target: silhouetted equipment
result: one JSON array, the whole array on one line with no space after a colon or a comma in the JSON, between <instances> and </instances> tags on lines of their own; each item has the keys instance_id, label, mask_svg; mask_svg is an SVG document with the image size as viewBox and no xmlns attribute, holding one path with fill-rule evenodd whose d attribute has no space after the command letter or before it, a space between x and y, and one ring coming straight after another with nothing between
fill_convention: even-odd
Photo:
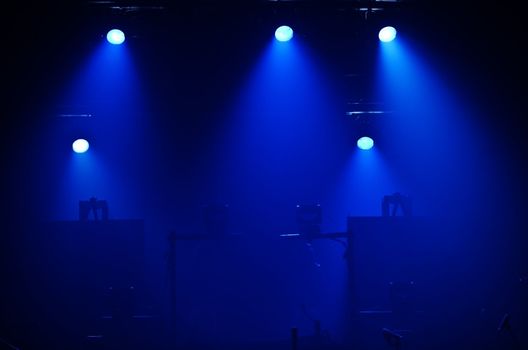
<instances>
[{"instance_id":1,"label":"silhouetted equipment","mask_svg":"<svg viewBox=\"0 0 528 350\"><path fill-rule=\"evenodd\" d=\"M38 263L34 268L34 275L27 277L35 282L33 299L52 310L53 317L50 321L50 337L58 339L67 333L74 339L85 339L87 335L104 335L104 339L92 338L89 343L107 341L119 328L137 321L131 320L131 316L136 312L136 293L142 290L144 262L144 220L89 220L85 221L73 220L48 222L43 228L43 234L35 236L32 254ZM136 336L132 334L129 338Z\"/></svg>"},{"instance_id":2,"label":"silhouetted equipment","mask_svg":"<svg viewBox=\"0 0 528 350\"><path fill-rule=\"evenodd\" d=\"M398 192L391 195L384 195L382 202L382 216L397 216L399 211L402 216L412 216L412 201L411 197L402 194Z\"/></svg>"},{"instance_id":3,"label":"silhouetted equipment","mask_svg":"<svg viewBox=\"0 0 528 350\"><path fill-rule=\"evenodd\" d=\"M206 234L210 236L216 237L220 237L225 236L229 234L229 206L226 204L211 204L204 206L203 211L204 222Z\"/></svg>"},{"instance_id":4,"label":"silhouetted equipment","mask_svg":"<svg viewBox=\"0 0 528 350\"><path fill-rule=\"evenodd\" d=\"M298 204L296 207L296 219L298 227L299 234L304 235L316 235L321 233L320 226L322 222L322 215L321 206L318 204Z\"/></svg>"},{"instance_id":5,"label":"silhouetted equipment","mask_svg":"<svg viewBox=\"0 0 528 350\"><path fill-rule=\"evenodd\" d=\"M394 331L387 328L383 328L382 331L383 336L386 342L391 346L397 349L401 348L401 344L403 337L403 336Z\"/></svg>"},{"instance_id":6,"label":"silhouetted equipment","mask_svg":"<svg viewBox=\"0 0 528 350\"><path fill-rule=\"evenodd\" d=\"M430 253L434 246L432 242L438 239L441 230L435 232L432 218L409 216L347 216L347 230L343 232L324 232L307 235L299 234L282 234L281 237L313 240L326 239L337 241L345 245L344 257L348 271L347 282L348 297L346 301L347 314L343 320L353 332L346 332L344 343L349 344L372 344L379 336L379 330L386 325L397 325L398 329L403 329L407 332L413 332L421 327L420 319L424 317L424 311L419 309L418 297L415 282L430 277L426 271L436 264L435 255ZM388 338L397 347L401 338L392 336ZM388 281L398 281L389 286L390 300L387 300ZM389 301L393 305L379 305L382 300ZM386 335L392 335L388 331Z\"/></svg>"},{"instance_id":7,"label":"silhouetted equipment","mask_svg":"<svg viewBox=\"0 0 528 350\"><path fill-rule=\"evenodd\" d=\"M106 200L99 200L92 196L89 200L83 201L84 200L79 201L79 219L82 221L86 221L90 219L90 213L92 213L93 220L97 221L98 220L108 220L108 204Z\"/></svg>"},{"instance_id":8,"label":"silhouetted equipment","mask_svg":"<svg viewBox=\"0 0 528 350\"><path fill-rule=\"evenodd\" d=\"M438 263L434 254L434 242L438 240L441 231L435 231L433 225L434 220L428 217L398 216L347 217L347 228L350 235L349 244L351 253L347 255L350 282L349 285L351 316L349 321L357 331L347 342L353 344L360 343L375 348L375 340L383 342L380 336L380 329L385 327L389 330L397 329L395 333L405 338L389 337L393 348L399 348L398 343L403 340L401 347L405 348L406 342L416 341L416 336L426 325L422 322L426 317L420 290L432 280L431 272ZM391 336L390 332L385 332L385 336Z\"/></svg>"}]
</instances>

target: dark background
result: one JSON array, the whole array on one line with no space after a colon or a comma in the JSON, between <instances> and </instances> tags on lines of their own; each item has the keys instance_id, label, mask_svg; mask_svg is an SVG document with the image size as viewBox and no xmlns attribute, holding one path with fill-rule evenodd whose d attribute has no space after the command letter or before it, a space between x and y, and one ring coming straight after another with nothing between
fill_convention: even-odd
<instances>
[{"instance_id":1,"label":"dark background","mask_svg":"<svg viewBox=\"0 0 528 350\"><path fill-rule=\"evenodd\" d=\"M416 255L417 262L429 266L423 281L429 313L424 316L429 332L409 345L470 348L477 346L499 348L515 346L507 336L495 334L496 326L504 313L512 313L514 330L526 330L526 304L528 267L525 210L527 197L525 98L526 71L524 13L515 3L400 2L365 18L357 2L318 1L264 2L196 1L185 3L141 3L141 6L162 6L166 9L126 13L109 10L107 6L81 1L74 4L25 2L3 9L4 43L2 53L4 91L1 126L2 218L0 261L0 336L31 350L44 344L67 348L79 329L66 336L41 337L55 332L68 312L46 313L41 310L58 301L39 291L38 284L49 286L57 276L38 262L52 252L42 242L49 242L47 221L57 220L52 207L60 171L60 147L52 133L59 98L83 62L99 44L109 23L119 22L129 37L128 42L149 98L149 110L156 128L155 149L165 150L154 159L138 152L139 165L130 166L134 147L121 157L123 172L139 171L140 205L120 219L144 219L145 276L138 278L137 294L141 313L158 316L147 337L167 345L169 300L165 283L166 234L173 228L185 232L198 228L201 218L197 207L206 199L216 200L215 176L207 171L209 141L228 118L224 113L253 68L276 25L288 19L321 62L330 62L330 79L335 82L344 113L347 101L369 97L369 79L351 83L344 75L360 72L369 77L372 49L358 54L357 46L373 48L367 38L386 20L396 20L403 32L413 33L413 39L431 66L437 67L439 75L460 84L456 87L477 110L480 126L488 131L487 155L496 162L497 175L481 188L478 199L481 209L470 219L450 223L432 235L439 246L438 260ZM329 267L339 263L340 246L321 242L314 250L320 253L324 273L313 275L313 263L305 246L276 240L277 234L294 229L293 212L286 212L295 202L271 195L252 199L245 209L233 210L242 217L236 224L252 233L233 244L206 245L198 248L180 246L178 275L184 288L180 289L177 339L184 343L288 339L288 330L300 309L287 303L292 300L325 300L314 309L330 310L344 280ZM227 325L211 332L213 314ZM431 243L417 239L414 246L432 252ZM366 329L378 329L384 321L365 321ZM321 318L336 319L334 312L313 311ZM216 294L205 293L217 283L227 286ZM464 243L462 247L450 248L447 236ZM249 324L242 335L228 326ZM304 295L303 286L339 286L315 289ZM360 345L384 348L365 337ZM363 243L375 255L377 242L367 241ZM389 263L388 259L374 262L371 268ZM332 332L348 334L336 325L332 324ZM305 318L301 329L310 329L309 318ZM293 265L278 273L285 260ZM256 296L268 301L253 305ZM328 160L328 174L336 163ZM276 304L283 292L289 296ZM318 189L306 197L317 197ZM193 270L184 268L192 260ZM277 314L282 308L288 316Z\"/></svg>"}]
</instances>

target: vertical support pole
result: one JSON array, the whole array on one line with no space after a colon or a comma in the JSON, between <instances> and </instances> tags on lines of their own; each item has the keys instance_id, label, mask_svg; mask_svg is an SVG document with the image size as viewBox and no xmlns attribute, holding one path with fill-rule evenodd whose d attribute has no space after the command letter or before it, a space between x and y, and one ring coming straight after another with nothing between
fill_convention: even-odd
<instances>
[{"instance_id":1,"label":"vertical support pole","mask_svg":"<svg viewBox=\"0 0 528 350\"><path fill-rule=\"evenodd\" d=\"M298 330L296 327L292 327L291 330L291 349L293 350L297 350L298 348Z\"/></svg>"}]
</instances>

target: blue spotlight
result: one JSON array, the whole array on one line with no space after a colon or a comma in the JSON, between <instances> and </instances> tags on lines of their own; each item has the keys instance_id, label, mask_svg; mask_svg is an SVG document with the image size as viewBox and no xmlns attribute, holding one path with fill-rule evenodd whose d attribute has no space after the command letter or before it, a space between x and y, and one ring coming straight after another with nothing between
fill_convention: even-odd
<instances>
[{"instance_id":1,"label":"blue spotlight","mask_svg":"<svg viewBox=\"0 0 528 350\"><path fill-rule=\"evenodd\" d=\"M379 35L378 36L380 41L385 42L389 42L395 39L397 32L395 28L391 26L386 26L379 31Z\"/></svg>"},{"instance_id":2,"label":"blue spotlight","mask_svg":"<svg viewBox=\"0 0 528 350\"><path fill-rule=\"evenodd\" d=\"M374 142L372 138L365 136L358 139L357 144L358 148L362 150L367 150L371 149L374 145Z\"/></svg>"},{"instance_id":3,"label":"blue spotlight","mask_svg":"<svg viewBox=\"0 0 528 350\"><path fill-rule=\"evenodd\" d=\"M72 147L73 151L77 153L85 153L89 148L89 144L87 140L83 139L78 139L73 142Z\"/></svg>"},{"instance_id":4,"label":"blue spotlight","mask_svg":"<svg viewBox=\"0 0 528 350\"><path fill-rule=\"evenodd\" d=\"M290 40L293 36L293 31L291 27L284 25L276 29L275 33L275 37L278 41L285 42Z\"/></svg>"},{"instance_id":5,"label":"blue spotlight","mask_svg":"<svg viewBox=\"0 0 528 350\"><path fill-rule=\"evenodd\" d=\"M125 40L125 36L123 32L121 30L117 29L113 29L108 32L106 37L109 43L116 45L122 44Z\"/></svg>"}]
</instances>

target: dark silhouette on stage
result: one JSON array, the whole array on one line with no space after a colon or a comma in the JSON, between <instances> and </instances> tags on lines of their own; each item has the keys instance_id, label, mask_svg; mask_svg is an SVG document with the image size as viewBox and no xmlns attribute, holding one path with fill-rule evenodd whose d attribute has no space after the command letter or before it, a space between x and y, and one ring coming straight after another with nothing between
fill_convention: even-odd
<instances>
[{"instance_id":1,"label":"dark silhouette on stage","mask_svg":"<svg viewBox=\"0 0 528 350\"><path fill-rule=\"evenodd\" d=\"M97 221L100 220L108 220L108 204L106 200L99 200L95 197L92 197L88 200L84 200L79 201L79 219L82 221L88 221L92 212L93 220Z\"/></svg>"},{"instance_id":2,"label":"dark silhouette on stage","mask_svg":"<svg viewBox=\"0 0 528 350\"><path fill-rule=\"evenodd\" d=\"M398 192L391 195L384 195L382 202L382 216L397 216L399 212L403 216L412 216L412 197L404 195Z\"/></svg>"}]
</instances>

